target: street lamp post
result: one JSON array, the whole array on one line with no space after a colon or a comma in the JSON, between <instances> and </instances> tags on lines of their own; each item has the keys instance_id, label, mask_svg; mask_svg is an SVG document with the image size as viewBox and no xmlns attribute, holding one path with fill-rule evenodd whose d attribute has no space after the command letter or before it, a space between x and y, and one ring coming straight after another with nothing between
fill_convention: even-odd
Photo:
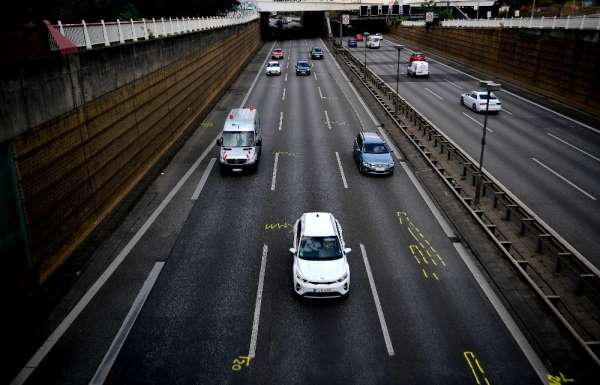
<instances>
[{"instance_id":1,"label":"street lamp post","mask_svg":"<svg viewBox=\"0 0 600 385\"><path fill-rule=\"evenodd\" d=\"M400 64L400 51L405 47L402 45L396 45L397 53L397 67L396 86L396 95L398 95L399 90L399 84Z\"/></svg>"},{"instance_id":2,"label":"street lamp post","mask_svg":"<svg viewBox=\"0 0 600 385\"><path fill-rule=\"evenodd\" d=\"M481 145L481 150L479 160L479 165L478 172L476 180L476 190L475 194L474 205L478 205L480 201L482 178L481 178L483 166L484 154L485 143L487 128L487 123L489 110L489 106L490 96L492 91L496 91L500 89L501 85L492 81L486 81L482 80L480 83L480 87L485 88L487 92L486 107L483 127L483 131Z\"/></svg>"},{"instance_id":3,"label":"street lamp post","mask_svg":"<svg viewBox=\"0 0 600 385\"><path fill-rule=\"evenodd\" d=\"M371 35L367 32L363 34L364 46L364 76L366 80L367 72L367 41L369 35Z\"/></svg>"}]
</instances>

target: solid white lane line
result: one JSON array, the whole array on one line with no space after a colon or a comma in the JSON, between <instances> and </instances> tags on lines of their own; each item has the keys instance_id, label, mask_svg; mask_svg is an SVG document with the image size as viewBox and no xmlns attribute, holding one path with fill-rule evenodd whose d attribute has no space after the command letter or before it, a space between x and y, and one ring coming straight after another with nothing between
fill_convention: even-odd
<instances>
[{"instance_id":1,"label":"solid white lane line","mask_svg":"<svg viewBox=\"0 0 600 385\"><path fill-rule=\"evenodd\" d=\"M446 82L450 84L456 88L460 90L464 90L464 89L453 82L446 79L444 79Z\"/></svg>"},{"instance_id":2,"label":"solid white lane line","mask_svg":"<svg viewBox=\"0 0 600 385\"><path fill-rule=\"evenodd\" d=\"M268 246L264 243L262 254L261 265L259 275L258 287L257 291L256 298L254 313L252 330L249 351L248 357L254 358L256 353L256 348L258 333L260 314L265 273L266 269L267 258L268 250Z\"/></svg>"},{"instance_id":3,"label":"solid white lane line","mask_svg":"<svg viewBox=\"0 0 600 385\"><path fill-rule=\"evenodd\" d=\"M507 108L502 107L501 112L504 112L512 116L513 115L514 115L513 113L506 109Z\"/></svg>"},{"instance_id":4,"label":"solid white lane line","mask_svg":"<svg viewBox=\"0 0 600 385\"><path fill-rule=\"evenodd\" d=\"M220 135L219 133L210 143L211 143L183 176L148 218L142 226L124 247L101 275L81 298L79 301L31 358L11 383L10 385L23 384L38 366L75 320L91 301L98 292L104 285L166 207L199 166L204 159L212 150L216 141Z\"/></svg>"},{"instance_id":5,"label":"solid white lane line","mask_svg":"<svg viewBox=\"0 0 600 385\"><path fill-rule=\"evenodd\" d=\"M547 135L563 143L580 152L595 160L600 162L600 158L597 157L572 144L548 132L547 131Z\"/></svg>"},{"instance_id":6,"label":"solid white lane line","mask_svg":"<svg viewBox=\"0 0 600 385\"><path fill-rule=\"evenodd\" d=\"M430 210L440 225L445 235L449 238L455 238L455 234L452 229L450 225L441 212L433 202L432 200L412 171L405 162L400 162L400 164L406 173L419 194Z\"/></svg>"},{"instance_id":7,"label":"solid white lane line","mask_svg":"<svg viewBox=\"0 0 600 385\"><path fill-rule=\"evenodd\" d=\"M321 99L325 99L325 98L322 93L322 91L320 87L317 87L318 89L319 94Z\"/></svg>"},{"instance_id":8,"label":"solid white lane line","mask_svg":"<svg viewBox=\"0 0 600 385\"><path fill-rule=\"evenodd\" d=\"M557 177L573 187L583 194L587 196L589 198L595 201L598 199L569 180L540 161L535 158L531 158L532 160L553 174Z\"/></svg>"},{"instance_id":9,"label":"solid white lane line","mask_svg":"<svg viewBox=\"0 0 600 385\"><path fill-rule=\"evenodd\" d=\"M287 74L286 72L284 81L287 82L288 78L288 72Z\"/></svg>"},{"instance_id":10,"label":"solid white lane line","mask_svg":"<svg viewBox=\"0 0 600 385\"><path fill-rule=\"evenodd\" d=\"M399 151L398 150L394 144L390 139L387 134L380 125L379 127L378 125L377 129L387 144L393 152L394 156L399 160L403 159L402 158Z\"/></svg>"},{"instance_id":11,"label":"solid white lane line","mask_svg":"<svg viewBox=\"0 0 600 385\"><path fill-rule=\"evenodd\" d=\"M339 169L341 176L343 182L344 188L348 189L348 186L345 175L340 158L339 153L337 152L335 152Z\"/></svg>"},{"instance_id":12,"label":"solid white lane line","mask_svg":"<svg viewBox=\"0 0 600 385\"><path fill-rule=\"evenodd\" d=\"M600 130L582 122L546 107L539 104L508 90L504 89L501 91L517 98L537 107L554 114L560 117L577 124L587 129L596 133L600 133ZM430 59L430 60L453 70L457 72L465 75L479 82L481 79L467 73L458 69L434 59ZM409 49L405 49L408 51L415 52Z\"/></svg>"},{"instance_id":13,"label":"solid white lane line","mask_svg":"<svg viewBox=\"0 0 600 385\"><path fill-rule=\"evenodd\" d=\"M282 95L282 101L286 100L285 99L286 92L286 88L284 87Z\"/></svg>"},{"instance_id":14,"label":"solid white lane line","mask_svg":"<svg viewBox=\"0 0 600 385\"><path fill-rule=\"evenodd\" d=\"M426 87L424 87L424 89L436 97L441 100L444 100L443 97L434 92L430 89Z\"/></svg>"},{"instance_id":15,"label":"solid white lane line","mask_svg":"<svg viewBox=\"0 0 600 385\"><path fill-rule=\"evenodd\" d=\"M278 164L279 152L276 152L275 154L273 171L272 176L271 191L273 191L275 190L276 182L277 170Z\"/></svg>"},{"instance_id":16,"label":"solid white lane line","mask_svg":"<svg viewBox=\"0 0 600 385\"><path fill-rule=\"evenodd\" d=\"M191 198L191 200L197 200L207 180L214 165L216 161L216 158L212 158L206 168L193 194Z\"/></svg>"},{"instance_id":17,"label":"solid white lane line","mask_svg":"<svg viewBox=\"0 0 600 385\"><path fill-rule=\"evenodd\" d=\"M362 243L360 247L368 278L371 290L374 300L383 335L387 350L389 356L394 356L394 351L393 347L387 326L382 308L378 294L373 277L369 261L367 255L365 247Z\"/></svg>"},{"instance_id":18,"label":"solid white lane line","mask_svg":"<svg viewBox=\"0 0 600 385\"><path fill-rule=\"evenodd\" d=\"M264 61L262 65L258 70L256 75L248 91L245 96L240 105L241 108L245 107L247 101L249 97L251 92L254 88L257 81L262 72L262 69L266 66L266 62L267 62L270 56L271 52L274 47L276 43L276 41L274 41L271 47L268 51Z\"/></svg>"},{"instance_id":19,"label":"solid white lane line","mask_svg":"<svg viewBox=\"0 0 600 385\"><path fill-rule=\"evenodd\" d=\"M483 127L483 123L480 122L466 113L464 111L463 114L465 116L477 124L481 127ZM486 126L486 130L491 133L495 132L491 129L492 128L487 127Z\"/></svg>"},{"instance_id":20,"label":"solid white lane line","mask_svg":"<svg viewBox=\"0 0 600 385\"><path fill-rule=\"evenodd\" d=\"M546 382L546 377L548 370L545 366L516 323L502 302L488 282L469 252L462 243L458 242L453 244L459 255L494 308L502 321L526 357L532 367L544 385Z\"/></svg>"},{"instance_id":21,"label":"solid white lane line","mask_svg":"<svg viewBox=\"0 0 600 385\"><path fill-rule=\"evenodd\" d=\"M279 120L278 129L280 131L282 130L283 114L285 113L281 112L280 111L280 116Z\"/></svg>"},{"instance_id":22,"label":"solid white lane line","mask_svg":"<svg viewBox=\"0 0 600 385\"><path fill-rule=\"evenodd\" d=\"M156 262L145 281L142 287L138 293L132 305L119 330L115 336L108 350L104 356L93 377L90 382L90 385L96 385L103 384L109 373L136 320L154 285L165 263L163 262Z\"/></svg>"},{"instance_id":23,"label":"solid white lane line","mask_svg":"<svg viewBox=\"0 0 600 385\"><path fill-rule=\"evenodd\" d=\"M328 111L326 110L324 111L327 127L328 125L328 129L330 130L332 129L331 126L330 120L328 115Z\"/></svg>"}]
</instances>

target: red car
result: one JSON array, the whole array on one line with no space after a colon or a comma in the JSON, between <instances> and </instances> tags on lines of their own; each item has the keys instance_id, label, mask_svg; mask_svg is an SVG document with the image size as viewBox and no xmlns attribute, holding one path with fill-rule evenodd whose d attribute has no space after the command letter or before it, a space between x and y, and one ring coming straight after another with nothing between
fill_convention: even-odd
<instances>
[{"instance_id":1,"label":"red car","mask_svg":"<svg viewBox=\"0 0 600 385\"><path fill-rule=\"evenodd\" d=\"M421 53L415 53L411 55L409 59L409 62L418 61L426 61L426 57L425 54Z\"/></svg>"},{"instance_id":2,"label":"red car","mask_svg":"<svg viewBox=\"0 0 600 385\"><path fill-rule=\"evenodd\" d=\"M364 39L362 34L356 34L356 41L361 41L361 43Z\"/></svg>"},{"instance_id":3,"label":"red car","mask_svg":"<svg viewBox=\"0 0 600 385\"><path fill-rule=\"evenodd\" d=\"M284 55L284 53L282 49L280 48L275 48L277 49L273 49L271 57L273 58L271 59L283 59Z\"/></svg>"}]
</instances>

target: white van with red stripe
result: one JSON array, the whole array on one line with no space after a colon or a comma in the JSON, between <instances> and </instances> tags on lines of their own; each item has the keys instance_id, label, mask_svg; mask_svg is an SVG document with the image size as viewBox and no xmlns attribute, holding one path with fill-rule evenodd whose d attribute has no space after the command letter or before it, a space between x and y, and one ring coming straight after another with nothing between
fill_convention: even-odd
<instances>
[{"instance_id":1,"label":"white van with red stripe","mask_svg":"<svg viewBox=\"0 0 600 385\"><path fill-rule=\"evenodd\" d=\"M262 143L259 114L255 108L252 107L248 108L239 108L231 110L226 119L221 137L217 140L217 144L220 148L220 168L223 173L228 172L256 171L260 160Z\"/></svg>"}]
</instances>

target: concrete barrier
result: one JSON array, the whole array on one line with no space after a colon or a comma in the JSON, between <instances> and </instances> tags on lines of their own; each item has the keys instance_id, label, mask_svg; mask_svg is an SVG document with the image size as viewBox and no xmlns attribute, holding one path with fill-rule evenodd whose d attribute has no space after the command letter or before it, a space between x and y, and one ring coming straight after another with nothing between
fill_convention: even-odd
<instances>
[{"instance_id":1,"label":"concrete barrier","mask_svg":"<svg viewBox=\"0 0 600 385\"><path fill-rule=\"evenodd\" d=\"M476 68L522 87L559 100L567 104L600 117L600 99L597 91L600 86L600 72L594 67L600 60L600 31L570 30L535 30L460 28L395 27L391 29L390 34L404 40L408 41L425 50L429 49L443 56Z\"/></svg>"},{"instance_id":2,"label":"concrete barrier","mask_svg":"<svg viewBox=\"0 0 600 385\"><path fill-rule=\"evenodd\" d=\"M184 132L200 120L218 99L261 45L259 23L252 22L244 25L86 51L64 57L51 57L10 70L2 79L2 119L0 142L11 142L32 253L33 272L39 282L43 282L123 199Z\"/></svg>"}]
</instances>

